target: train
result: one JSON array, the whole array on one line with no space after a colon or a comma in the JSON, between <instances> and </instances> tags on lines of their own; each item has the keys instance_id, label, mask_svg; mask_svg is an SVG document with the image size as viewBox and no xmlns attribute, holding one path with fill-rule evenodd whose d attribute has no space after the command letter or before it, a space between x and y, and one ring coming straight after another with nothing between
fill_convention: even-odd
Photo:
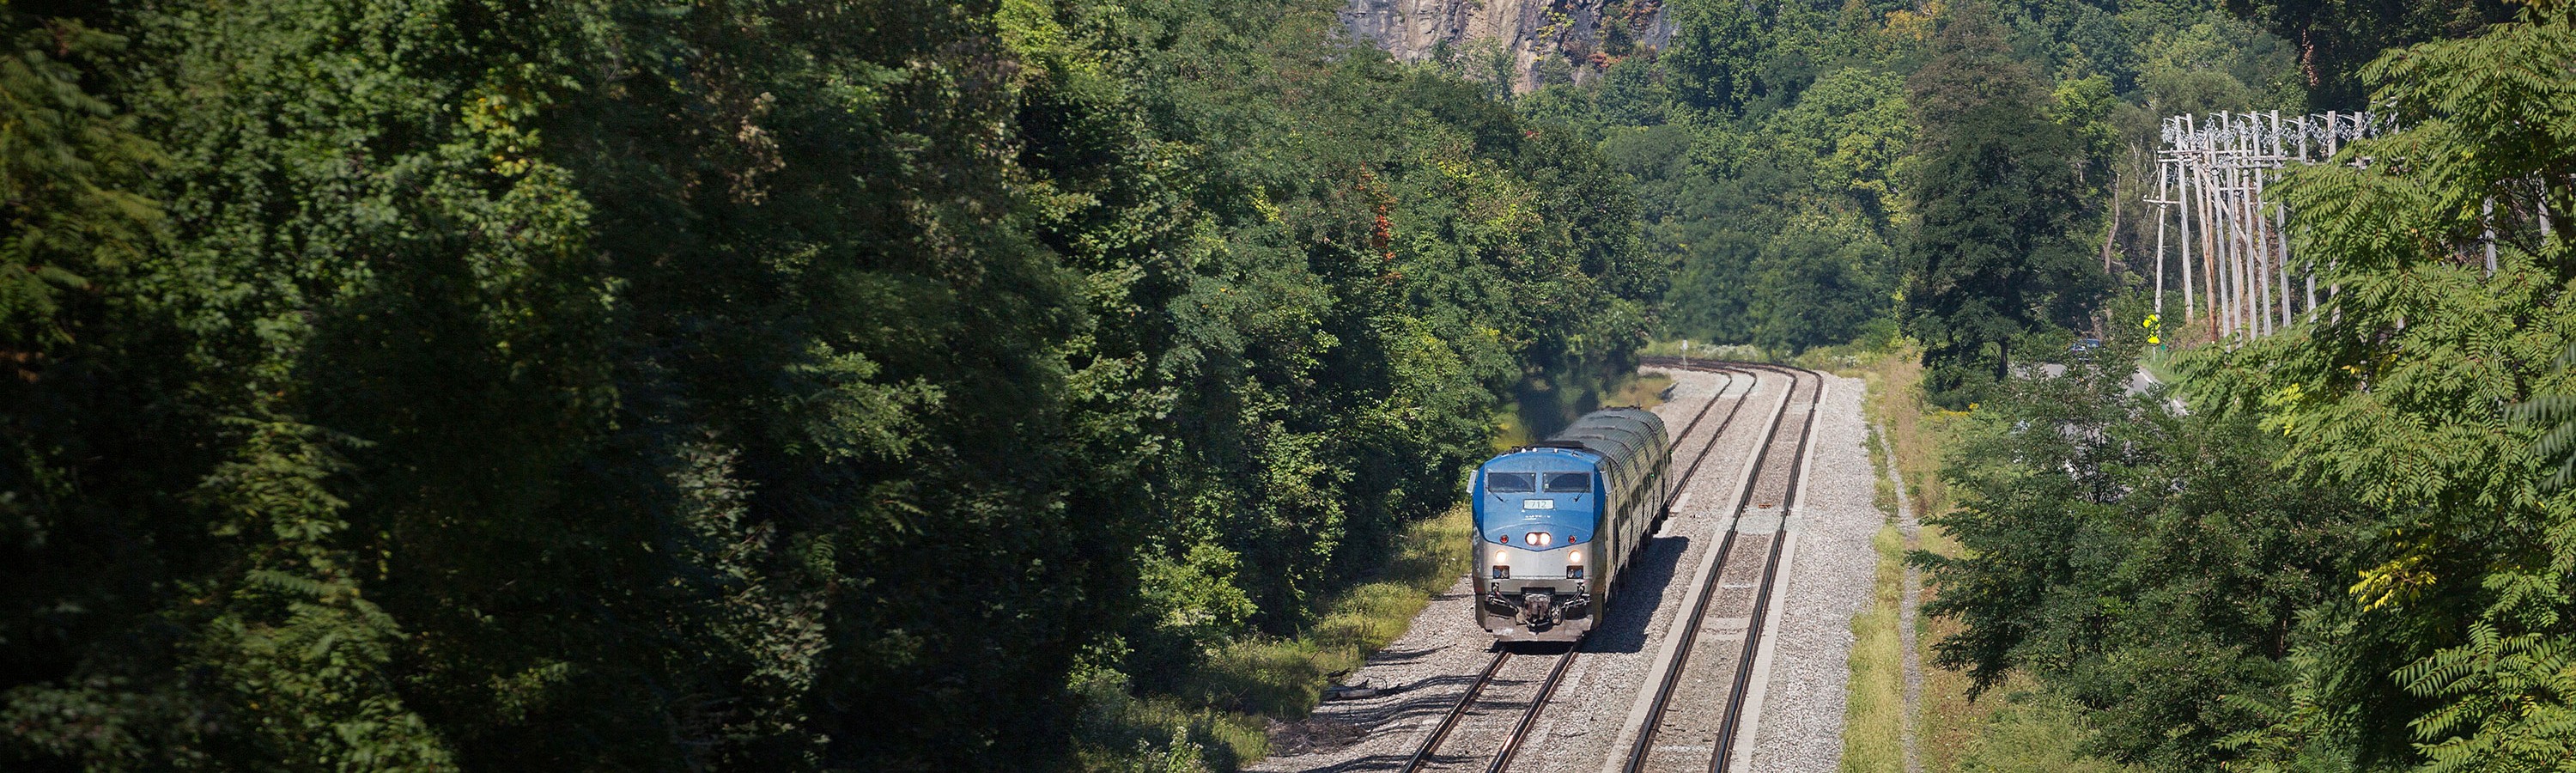
<instances>
[{"instance_id":1,"label":"train","mask_svg":"<svg viewBox=\"0 0 2576 773\"><path fill-rule=\"evenodd\" d=\"M1670 442L1661 418L1635 406L1592 411L1547 440L1499 454L1476 468L1469 482L1476 549L1473 575L1482 592L1476 608L1479 625L1503 642L1578 640L1597 625L1624 570L1668 507L1672 492Z\"/></svg>"}]
</instances>

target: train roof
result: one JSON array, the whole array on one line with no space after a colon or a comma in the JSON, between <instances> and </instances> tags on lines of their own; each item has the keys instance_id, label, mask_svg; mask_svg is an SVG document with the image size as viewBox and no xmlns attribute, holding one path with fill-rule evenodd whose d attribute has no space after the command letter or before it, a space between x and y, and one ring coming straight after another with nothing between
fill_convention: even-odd
<instances>
[{"instance_id":1,"label":"train roof","mask_svg":"<svg viewBox=\"0 0 2576 773\"><path fill-rule=\"evenodd\" d=\"M1660 417L1642 408L1625 407L1597 410L1584 416L1547 440L1532 445L1527 449L1548 448L1574 449L1592 452L1622 465L1645 456L1647 451L1659 447L1664 435L1664 427Z\"/></svg>"}]
</instances>

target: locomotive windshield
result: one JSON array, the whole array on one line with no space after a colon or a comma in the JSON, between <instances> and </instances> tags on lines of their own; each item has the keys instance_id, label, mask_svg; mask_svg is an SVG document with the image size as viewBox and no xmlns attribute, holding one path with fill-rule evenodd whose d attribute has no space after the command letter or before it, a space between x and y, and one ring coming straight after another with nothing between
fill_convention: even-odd
<instances>
[{"instance_id":1,"label":"locomotive windshield","mask_svg":"<svg viewBox=\"0 0 2576 773\"><path fill-rule=\"evenodd\" d=\"M1544 475L1544 491L1548 493L1590 493L1591 475L1588 473L1567 473L1551 472Z\"/></svg>"},{"instance_id":2,"label":"locomotive windshield","mask_svg":"<svg viewBox=\"0 0 2576 773\"><path fill-rule=\"evenodd\" d=\"M1488 491L1500 493L1530 493L1535 491L1535 473L1489 472L1485 476L1485 484Z\"/></svg>"}]
</instances>

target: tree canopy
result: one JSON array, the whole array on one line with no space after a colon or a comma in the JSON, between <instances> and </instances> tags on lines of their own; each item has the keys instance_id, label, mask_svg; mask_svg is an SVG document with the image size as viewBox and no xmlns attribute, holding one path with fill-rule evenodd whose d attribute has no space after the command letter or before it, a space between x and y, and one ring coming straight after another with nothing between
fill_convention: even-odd
<instances>
[{"instance_id":1,"label":"tree canopy","mask_svg":"<svg viewBox=\"0 0 2576 773\"><path fill-rule=\"evenodd\" d=\"M0 549L22 581L0 590L0 764L16 769L1018 769L1072 765L1079 682L1107 672L1153 681L1246 631L1293 632L1400 528L1453 502L1462 468L1489 450L1499 404L1527 379L1589 384L1626 369L1665 277L1637 248L1634 198L1588 142L1525 124L1474 84L1334 42L1329 2L540 3L470 0L202 4L135 1L0 8L5 252L0 252Z\"/></svg>"},{"instance_id":2,"label":"tree canopy","mask_svg":"<svg viewBox=\"0 0 2576 773\"><path fill-rule=\"evenodd\" d=\"M1958 558L1919 554L1945 588L1931 611L1959 618L1967 629L1938 645L1941 660L1973 671L1985 686L2020 671L2082 706L2098 752L2155 770L2545 771L2576 760L2575 645L2576 493L2553 480L2564 460L2576 276L2560 215L2575 206L2576 15L2563 3L2539 2L2476 34L2385 51L2358 74L2404 129L2344 146L2335 162L2291 169L2275 191L2289 209L2293 248L2328 265L2326 303L2276 335L2208 344L2182 356L2186 403L2127 392L2130 333L2064 379L2013 379L1970 418L1949 470L1964 507L1940 523L1970 548Z\"/></svg>"}]
</instances>

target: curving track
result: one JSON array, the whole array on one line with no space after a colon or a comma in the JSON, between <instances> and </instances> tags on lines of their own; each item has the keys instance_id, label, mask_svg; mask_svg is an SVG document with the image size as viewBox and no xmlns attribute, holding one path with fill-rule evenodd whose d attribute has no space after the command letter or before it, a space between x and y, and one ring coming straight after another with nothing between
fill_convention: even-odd
<instances>
[{"instance_id":1,"label":"curving track","mask_svg":"<svg viewBox=\"0 0 2576 773\"><path fill-rule=\"evenodd\" d=\"M1581 649L1576 647L1518 652L1498 645L1492 657L1460 698L1435 725L1400 770L1404 773L1433 770L1501 773L1509 769L1556 688ZM1737 418L1746 400L1728 400L1728 408L1707 432L1699 432L1720 400L1713 396L1672 439L1672 451L1683 472L1674 478L1674 492L1678 494L1710 455L1718 440ZM1745 395L1758 388L1766 378L1782 378L1786 370L1700 362L1686 367L1677 362L1648 364L1722 374L1725 378L1712 395L1726 395L1740 379L1746 382ZM1689 462L1680 464L1685 453Z\"/></svg>"},{"instance_id":2,"label":"curving track","mask_svg":"<svg viewBox=\"0 0 2576 773\"><path fill-rule=\"evenodd\" d=\"M1702 579L1669 661L1661 665L1662 678L1647 686L1654 691L1641 728L1620 769L1628 773L1728 770L1735 761L1735 744L1744 716L1782 551L1784 522L1797 494L1803 456L1810 437L1823 379L1813 372L1773 366L1729 364L1727 369L1791 379L1790 394L1780 402L1771 432L1758 454L1752 479L1743 491L1708 576ZM1717 367L1652 360L1647 364L1695 370Z\"/></svg>"}]
</instances>

